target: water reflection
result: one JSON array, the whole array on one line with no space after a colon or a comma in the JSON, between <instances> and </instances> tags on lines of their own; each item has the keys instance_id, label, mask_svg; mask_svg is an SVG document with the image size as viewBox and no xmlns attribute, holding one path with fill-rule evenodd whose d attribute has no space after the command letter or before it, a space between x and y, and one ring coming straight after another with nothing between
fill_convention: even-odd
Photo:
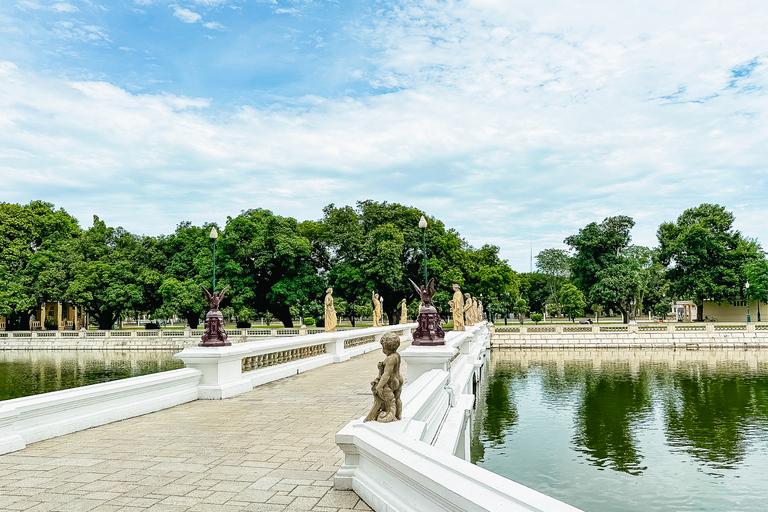
<instances>
[{"instance_id":1,"label":"water reflection","mask_svg":"<svg viewBox=\"0 0 768 512\"><path fill-rule=\"evenodd\" d=\"M652 413L651 398L647 375L643 372L633 378L628 368L617 367L600 372L590 371L582 373L583 390L576 416L574 441L578 451L587 454L589 460L598 466L605 467L635 475L639 474L646 469L641 463L642 458L637 443L634 426Z\"/></svg>"},{"instance_id":2,"label":"water reflection","mask_svg":"<svg viewBox=\"0 0 768 512\"><path fill-rule=\"evenodd\" d=\"M82 386L175 369L183 367L183 362L173 359L173 351L1 351L0 356L0 400L3 400Z\"/></svg>"},{"instance_id":3,"label":"water reflection","mask_svg":"<svg viewBox=\"0 0 768 512\"><path fill-rule=\"evenodd\" d=\"M671 389L664 404L665 426L667 438L670 445L682 449L702 462L716 469L729 469L742 462L749 449L750 439L758 431L766 431L768 399L768 382L765 372L752 372L745 368L726 367L710 371L698 365L691 365L686 368L680 368L675 373Z\"/></svg>"}]
</instances>

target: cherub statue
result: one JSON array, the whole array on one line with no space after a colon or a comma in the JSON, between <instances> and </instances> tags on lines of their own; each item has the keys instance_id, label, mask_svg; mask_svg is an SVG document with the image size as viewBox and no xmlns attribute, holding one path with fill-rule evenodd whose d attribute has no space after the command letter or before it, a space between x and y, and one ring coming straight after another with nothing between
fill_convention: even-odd
<instances>
[{"instance_id":1,"label":"cherub statue","mask_svg":"<svg viewBox=\"0 0 768 512\"><path fill-rule=\"evenodd\" d=\"M400 344L399 336L390 332L384 334L380 341L383 351L386 356L384 360L378 363L379 375L370 385L374 396L374 403L370 412L364 421L390 422L402 419L402 403L400 397L403 382L403 378L400 372L400 355L396 352Z\"/></svg>"},{"instance_id":2,"label":"cherub statue","mask_svg":"<svg viewBox=\"0 0 768 512\"><path fill-rule=\"evenodd\" d=\"M432 299L436 291L435 286L434 278L430 279L427 285L422 285L421 287L414 282L409 278L410 282L416 291L424 305L425 306L433 306Z\"/></svg>"}]
</instances>

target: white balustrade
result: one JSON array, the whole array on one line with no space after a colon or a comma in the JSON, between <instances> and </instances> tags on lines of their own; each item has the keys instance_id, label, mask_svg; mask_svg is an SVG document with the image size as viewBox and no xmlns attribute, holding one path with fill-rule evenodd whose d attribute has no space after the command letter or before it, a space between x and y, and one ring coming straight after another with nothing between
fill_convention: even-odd
<instances>
[{"instance_id":1,"label":"white balustrade","mask_svg":"<svg viewBox=\"0 0 768 512\"><path fill-rule=\"evenodd\" d=\"M380 349L379 340L385 332L397 332L403 340L410 338L411 330L416 328L416 323L305 335L274 339L234 343L230 346L214 347L187 347L173 357L183 360L186 366L199 369L203 375L199 390L199 399L222 399L249 391L256 386L328 364L345 361L356 355ZM359 344L345 342L361 339L366 342Z\"/></svg>"}]
</instances>

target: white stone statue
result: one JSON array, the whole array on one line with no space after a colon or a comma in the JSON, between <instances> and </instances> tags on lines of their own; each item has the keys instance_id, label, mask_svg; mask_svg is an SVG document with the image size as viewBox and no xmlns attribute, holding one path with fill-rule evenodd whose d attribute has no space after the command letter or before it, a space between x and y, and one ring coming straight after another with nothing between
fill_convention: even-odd
<instances>
[{"instance_id":1,"label":"white stone statue","mask_svg":"<svg viewBox=\"0 0 768 512\"><path fill-rule=\"evenodd\" d=\"M378 294L372 291L373 315L373 327L381 327L381 318L383 309L382 302Z\"/></svg>"},{"instance_id":2,"label":"white stone statue","mask_svg":"<svg viewBox=\"0 0 768 512\"><path fill-rule=\"evenodd\" d=\"M407 307L407 303L405 297L401 302L401 309L400 324L404 324L408 323Z\"/></svg>"},{"instance_id":3,"label":"white stone statue","mask_svg":"<svg viewBox=\"0 0 768 512\"><path fill-rule=\"evenodd\" d=\"M449 303L453 316L454 331L465 331L464 310L464 300L458 284L454 282L453 286L454 292L453 299L449 301Z\"/></svg>"},{"instance_id":4,"label":"white stone statue","mask_svg":"<svg viewBox=\"0 0 768 512\"><path fill-rule=\"evenodd\" d=\"M479 322L483 321L484 317L483 309L483 305L482 301L479 301L478 304L478 322Z\"/></svg>"},{"instance_id":5,"label":"white stone statue","mask_svg":"<svg viewBox=\"0 0 768 512\"><path fill-rule=\"evenodd\" d=\"M334 303L332 295L333 289L329 287L326 291L325 302L324 300L325 308L325 332L335 332L337 325L337 317L336 312L334 307Z\"/></svg>"}]
</instances>

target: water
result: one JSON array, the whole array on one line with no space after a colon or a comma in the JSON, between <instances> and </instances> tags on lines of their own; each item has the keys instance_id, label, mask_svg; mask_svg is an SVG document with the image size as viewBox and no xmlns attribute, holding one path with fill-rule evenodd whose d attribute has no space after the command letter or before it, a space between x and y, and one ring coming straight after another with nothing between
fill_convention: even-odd
<instances>
[{"instance_id":1,"label":"water","mask_svg":"<svg viewBox=\"0 0 768 512\"><path fill-rule=\"evenodd\" d=\"M768 351L589 351L499 351L492 351L489 371L480 388L472 447L473 463L589 512L716 511L766 511L768 504Z\"/></svg>"},{"instance_id":2,"label":"water","mask_svg":"<svg viewBox=\"0 0 768 512\"><path fill-rule=\"evenodd\" d=\"M173 359L173 354L178 351L157 351L0 351L0 400L9 399L82 386L175 369L184 367L183 362Z\"/></svg>"}]
</instances>

